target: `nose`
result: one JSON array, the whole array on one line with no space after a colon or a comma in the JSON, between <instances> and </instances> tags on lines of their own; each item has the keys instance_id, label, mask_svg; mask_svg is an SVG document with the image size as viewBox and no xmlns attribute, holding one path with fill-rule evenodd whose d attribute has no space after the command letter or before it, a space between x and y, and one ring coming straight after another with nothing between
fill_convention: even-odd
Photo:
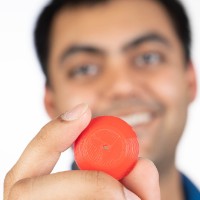
<instances>
[{"instance_id":1,"label":"nose","mask_svg":"<svg viewBox=\"0 0 200 200\"><path fill-rule=\"evenodd\" d=\"M141 91L141 87L142 87L139 79L136 75L132 74L129 70L124 69L122 70L116 70L112 72L112 76L108 81L106 85L105 94L108 98L117 99L126 98L132 96L137 96L140 91Z\"/></svg>"}]
</instances>

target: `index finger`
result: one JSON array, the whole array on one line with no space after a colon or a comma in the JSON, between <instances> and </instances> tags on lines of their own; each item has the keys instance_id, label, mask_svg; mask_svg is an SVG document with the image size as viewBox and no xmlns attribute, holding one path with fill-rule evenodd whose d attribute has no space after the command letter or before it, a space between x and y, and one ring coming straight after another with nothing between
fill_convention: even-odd
<instances>
[{"instance_id":1,"label":"index finger","mask_svg":"<svg viewBox=\"0 0 200 200\"><path fill-rule=\"evenodd\" d=\"M69 148L79 135L85 128L89 123L91 119L91 112L86 104L80 104L72 110L64 114L53 120L43 127L37 135L33 139L28 145L15 165L10 171L7 176L5 180L5 189L7 192L11 186L16 182L22 179L27 178L49 174L52 170L57 162L60 156L61 152L62 152Z\"/></svg>"}]
</instances>

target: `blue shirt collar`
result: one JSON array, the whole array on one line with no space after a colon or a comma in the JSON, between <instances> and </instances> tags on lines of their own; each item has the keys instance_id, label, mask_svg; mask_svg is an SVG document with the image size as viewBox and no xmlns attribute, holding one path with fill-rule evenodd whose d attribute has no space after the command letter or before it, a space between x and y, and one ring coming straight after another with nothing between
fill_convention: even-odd
<instances>
[{"instance_id":1,"label":"blue shirt collar","mask_svg":"<svg viewBox=\"0 0 200 200\"><path fill-rule=\"evenodd\" d=\"M194 184L183 174L181 174L182 181L185 194L185 200L200 200L200 192Z\"/></svg>"}]
</instances>

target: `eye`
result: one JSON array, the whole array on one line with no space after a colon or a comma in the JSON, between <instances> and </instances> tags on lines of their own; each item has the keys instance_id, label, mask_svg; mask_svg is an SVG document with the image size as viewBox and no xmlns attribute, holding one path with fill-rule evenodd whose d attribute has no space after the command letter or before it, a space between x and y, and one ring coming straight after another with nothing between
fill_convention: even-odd
<instances>
[{"instance_id":1,"label":"eye","mask_svg":"<svg viewBox=\"0 0 200 200\"><path fill-rule=\"evenodd\" d=\"M134 61L134 65L139 66L137 67L153 66L157 65L161 63L162 63L163 59L162 55L159 53L155 52L151 52L149 53L145 53L136 57L135 57Z\"/></svg>"},{"instance_id":2,"label":"eye","mask_svg":"<svg viewBox=\"0 0 200 200\"><path fill-rule=\"evenodd\" d=\"M94 64L84 64L86 65L82 65L77 67L72 68L68 73L68 76L71 78L77 78L94 76L98 74L99 70L99 66L98 66Z\"/></svg>"}]
</instances>

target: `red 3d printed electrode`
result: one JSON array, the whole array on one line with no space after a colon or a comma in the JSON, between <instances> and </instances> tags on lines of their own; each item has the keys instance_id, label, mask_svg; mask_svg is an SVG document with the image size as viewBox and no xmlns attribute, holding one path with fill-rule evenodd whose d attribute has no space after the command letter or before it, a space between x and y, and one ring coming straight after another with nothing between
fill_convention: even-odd
<instances>
[{"instance_id":1,"label":"red 3d printed electrode","mask_svg":"<svg viewBox=\"0 0 200 200\"><path fill-rule=\"evenodd\" d=\"M139 145L137 139L136 134L131 126L121 119L116 117L110 116L101 116L93 119L91 121L87 128L85 129L77 139L74 144L74 152L75 160L78 166L82 170L95 170L104 172L112 176L118 180L122 179L125 176L130 172L136 163L138 159L139 149Z\"/></svg>"}]
</instances>

